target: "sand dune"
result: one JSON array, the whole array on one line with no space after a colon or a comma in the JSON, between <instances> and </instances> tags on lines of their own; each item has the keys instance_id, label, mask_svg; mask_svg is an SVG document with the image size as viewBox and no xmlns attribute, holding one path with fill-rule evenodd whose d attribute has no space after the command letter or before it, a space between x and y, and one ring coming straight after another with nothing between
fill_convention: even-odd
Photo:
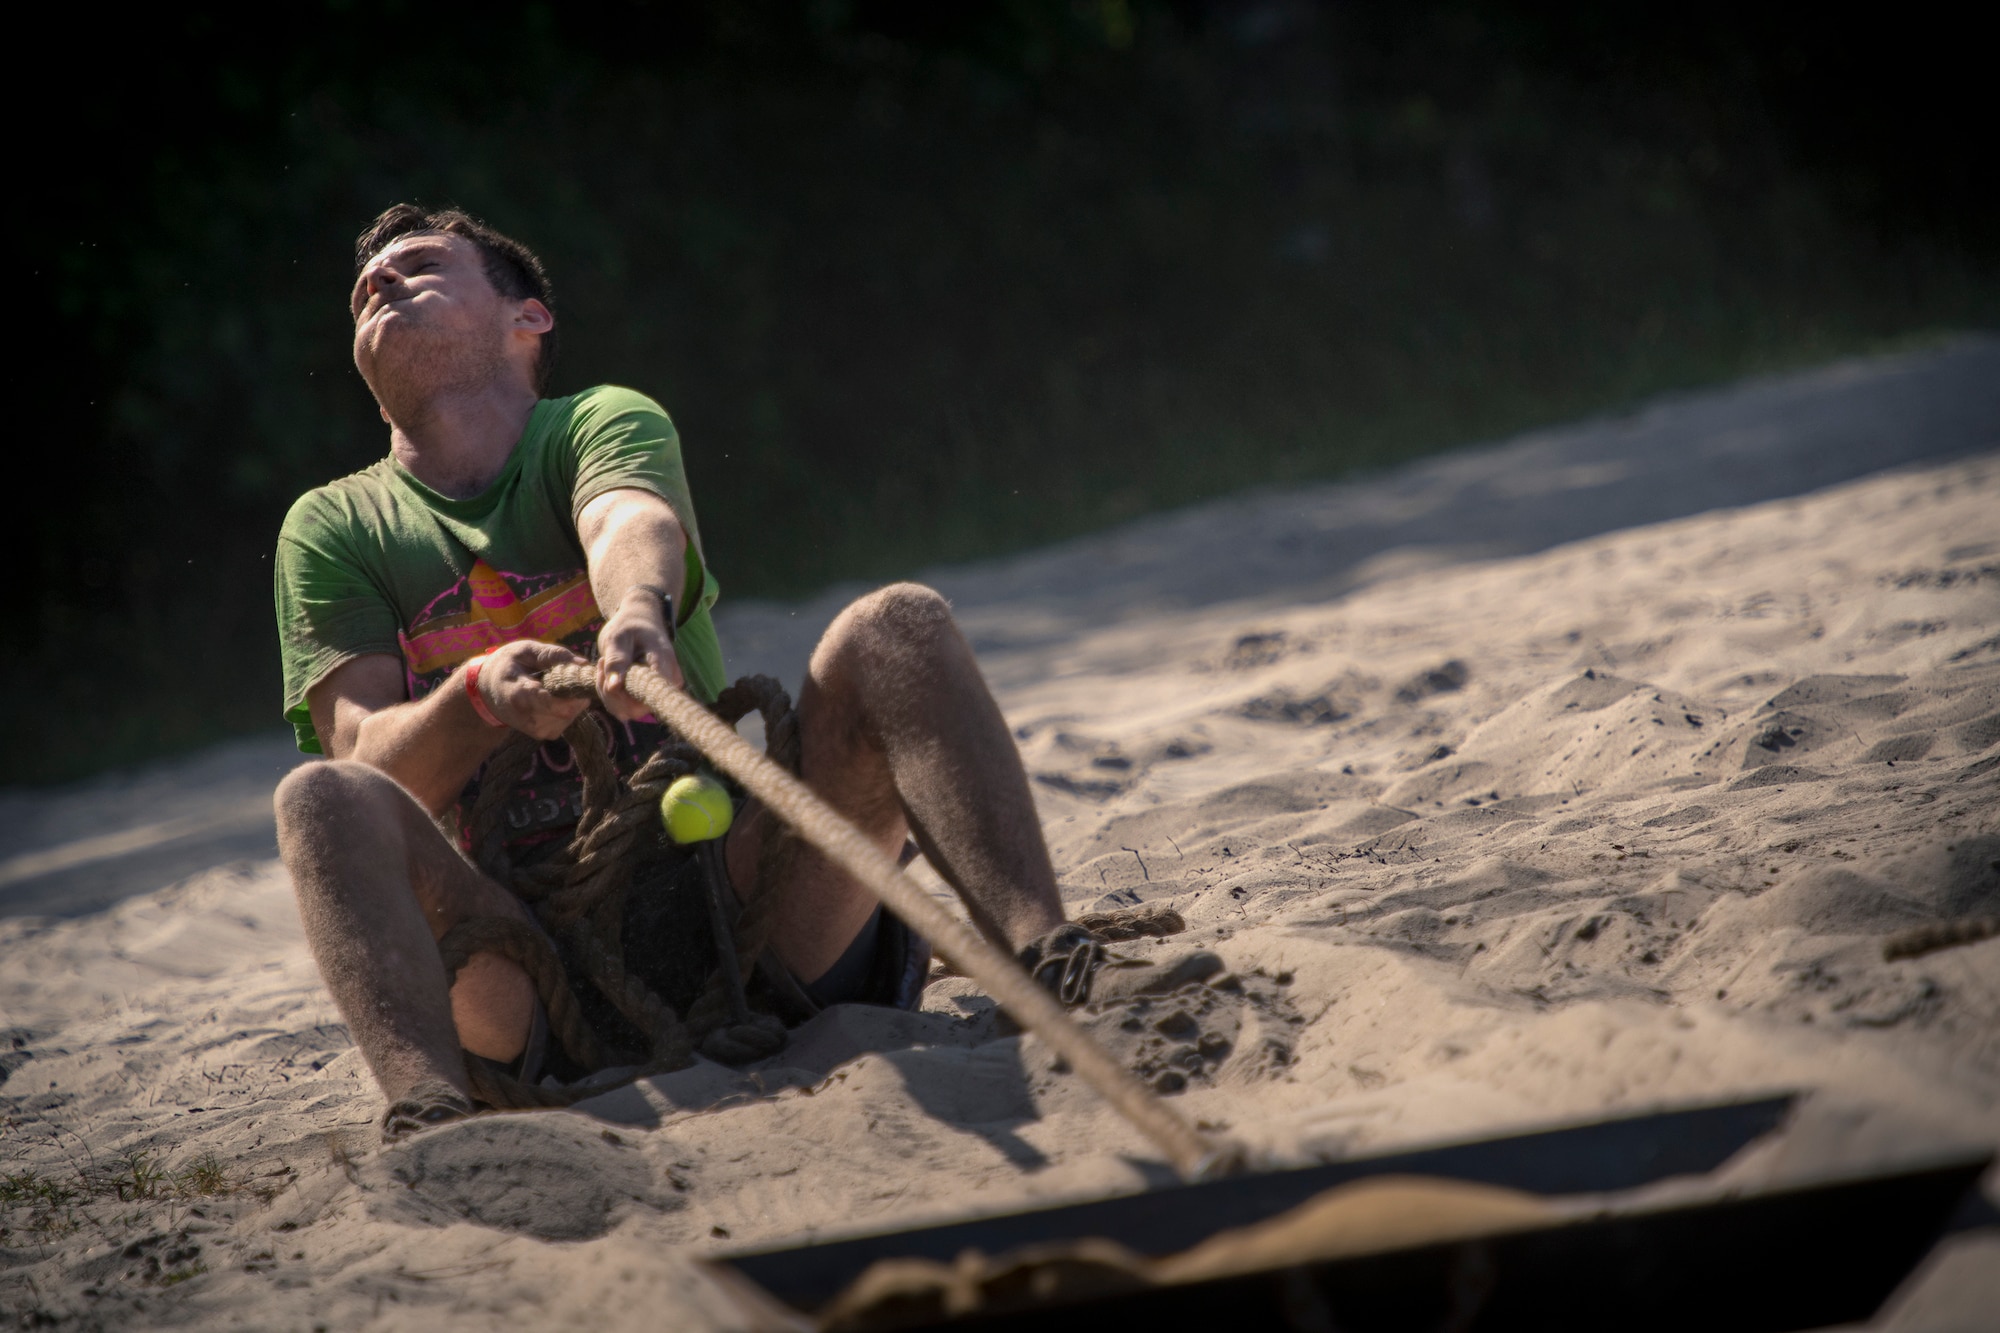
<instances>
[{"instance_id":1,"label":"sand dune","mask_svg":"<svg viewBox=\"0 0 2000 1333\"><path fill-rule=\"evenodd\" d=\"M1736 1183L1779 1181L2000 1139L2000 939L1885 963L1883 939L1911 927L2000 914L2000 436L1991 407L1885 397L1880 421L1958 422L1957 456L1774 500L1784 474L1816 485L1809 431L1754 448L1756 415L1852 427L1857 383L1908 385L1908 362L1866 364L1682 403L1603 458L1660 487L1654 445L1694 419L1735 450L1758 504L1708 512L1726 477L1591 528L1516 532L1508 555L1326 558L1276 590L1176 592L1176 562L1261 567L1280 496L1187 512L1120 539L1171 552L1154 563L1104 561L1102 544L951 576L1019 738L1072 906L1169 900L1243 983L1093 1016L1098 1035L1193 1114L1281 1163L1712 1095L1794 1087L1812 1094L1785 1135L1730 1168ZM1143 1143L961 979L935 983L920 1014L830 1010L760 1067L696 1066L555 1114L486 1118L379 1151L372 1088L306 958L280 868L246 860L86 916L0 921L6 1173L0 1304L88 1328L232 1323L257 1327L734 1326L735 1315L687 1257L743 1244L1146 1186L1165 1177ZM1363 513L1406 550L1381 497L1476 473L1451 506L1497 491L1549 495L1571 465L1529 440L1508 469L1494 450L1312 498L1314 513ZM1988 1229L1949 1241L1889 1315L1893 1328L1972 1329L2000 1305L2000 1236ZM811 630L816 608L743 613L747 657ZM2000 356L1973 343L1941 358L1963 386ZM1064 595L1035 592L1066 568Z\"/></svg>"}]
</instances>

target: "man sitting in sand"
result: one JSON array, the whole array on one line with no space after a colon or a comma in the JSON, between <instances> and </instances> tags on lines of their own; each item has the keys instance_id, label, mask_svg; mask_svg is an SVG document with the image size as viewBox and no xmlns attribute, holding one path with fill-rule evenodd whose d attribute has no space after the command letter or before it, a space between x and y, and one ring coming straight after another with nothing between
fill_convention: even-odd
<instances>
[{"instance_id":1,"label":"man sitting in sand","mask_svg":"<svg viewBox=\"0 0 2000 1333\"><path fill-rule=\"evenodd\" d=\"M642 394L610 386L544 399L555 341L548 282L536 255L466 215L398 205L379 216L358 239L353 356L389 427L389 456L296 502L280 534L275 577L287 710L302 749L328 758L293 771L276 792L279 843L316 962L388 1101L388 1137L473 1113L467 1058L484 1059L531 1084L545 1074L546 1015L528 974L498 953L476 953L449 984L435 942L461 920L497 915L533 921L521 902L467 859L461 824L485 761L516 731L546 742L507 802L512 845L564 842L579 815L576 766L560 736L585 707L602 707L615 765L628 775L667 735L623 686L627 668L644 662L707 703L725 683L711 611L720 590L703 552L673 424ZM798 704L802 779L892 855L911 837L961 897L976 925L1073 1001L1168 988L1213 974L1222 964L1209 952L1103 971L1089 933L1066 920L1019 756L946 603L934 590L902 582L857 599L836 618L812 654ZM737 817L718 861L734 892L748 899L768 874L779 897L769 945L814 1005L859 1002L915 1007L929 952L861 886L810 849L767 857L777 821L752 803ZM593 659L602 705L553 696L537 673ZM626 938L628 956L650 942Z\"/></svg>"}]
</instances>

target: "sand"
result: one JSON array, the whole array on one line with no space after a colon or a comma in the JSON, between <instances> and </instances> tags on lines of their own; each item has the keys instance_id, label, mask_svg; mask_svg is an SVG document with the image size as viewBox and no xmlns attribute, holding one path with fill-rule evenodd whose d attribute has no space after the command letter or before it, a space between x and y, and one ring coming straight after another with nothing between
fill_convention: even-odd
<instances>
[{"instance_id":1,"label":"sand","mask_svg":"<svg viewBox=\"0 0 2000 1333\"><path fill-rule=\"evenodd\" d=\"M1231 500L1012 561L943 573L1019 739L1071 905L1169 901L1243 982L1090 1024L1194 1118L1239 1137L1274 1166L1724 1095L1793 1088L1810 1094L1789 1130L1730 1169L1735 1185L1774 1183L2000 1141L2000 939L1887 964L1882 939L1916 925L2000 913L2000 354L1990 339L1664 402L1634 416L1446 457L1363 483ZM1167 1175L1143 1142L960 979L933 984L920 1014L837 1008L795 1033L787 1051L745 1071L705 1063L557 1114L484 1118L380 1150L375 1092L305 952L286 882L248 803L291 760L256 740L196 760L64 790L1 797L0 1046L1 1310L61 1327L739 1327L733 1306L688 1260L728 1248L1146 1187ZM1888 1327L1971 1330L2000 1305L2000 1231L1959 1233L1896 1298ZM741 607L722 626L738 668L797 663L836 597L793 608Z\"/></svg>"}]
</instances>

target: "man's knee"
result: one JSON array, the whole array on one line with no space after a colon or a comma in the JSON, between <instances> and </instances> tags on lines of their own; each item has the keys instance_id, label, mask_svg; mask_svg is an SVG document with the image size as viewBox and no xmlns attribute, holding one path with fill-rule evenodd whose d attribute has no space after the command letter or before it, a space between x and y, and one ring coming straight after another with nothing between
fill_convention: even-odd
<instances>
[{"instance_id":1,"label":"man's knee","mask_svg":"<svg viewBox=\"0 0 2000 1333\"><path fill-rule=\"evenodd\" d=\"M829 628L815 656L830 665L840 657L897 658L910 654L928 654L941 642L957 640L958 634L948 601L929 586L902 581L874 591L848 605Z\"/></svg>"},{"instance_id":2,"label":"man's knee","mask_svg":"<svg viewBox=\"0 0 2000 1333\"><path fill-rule=\"evenodd\" d=\"M274 809L281 846L289 837L304 836L370 813L400 792L393 780L368 765L340 759L300 765L280 782L274 795Z\"/></svg>"}]
</instances>

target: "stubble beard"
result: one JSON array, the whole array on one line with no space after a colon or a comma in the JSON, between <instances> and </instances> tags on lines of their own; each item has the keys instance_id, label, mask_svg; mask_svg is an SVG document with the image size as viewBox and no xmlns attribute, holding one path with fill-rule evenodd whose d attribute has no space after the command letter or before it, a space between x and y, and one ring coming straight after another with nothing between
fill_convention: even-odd
<instances>
[{"instance_id":1,"label":"stubble beard","mask_svg":"<svg viewBox=\"0 0 2000 1333\"><path fill-rule=\"evenodd\" d=\"M505 374L506 362L500 338L440 329L412 320L385 339L377 333L365 379L393 425L405 431L419 431L445 399L486 388Z\"/></svg>"}]
</instances>

